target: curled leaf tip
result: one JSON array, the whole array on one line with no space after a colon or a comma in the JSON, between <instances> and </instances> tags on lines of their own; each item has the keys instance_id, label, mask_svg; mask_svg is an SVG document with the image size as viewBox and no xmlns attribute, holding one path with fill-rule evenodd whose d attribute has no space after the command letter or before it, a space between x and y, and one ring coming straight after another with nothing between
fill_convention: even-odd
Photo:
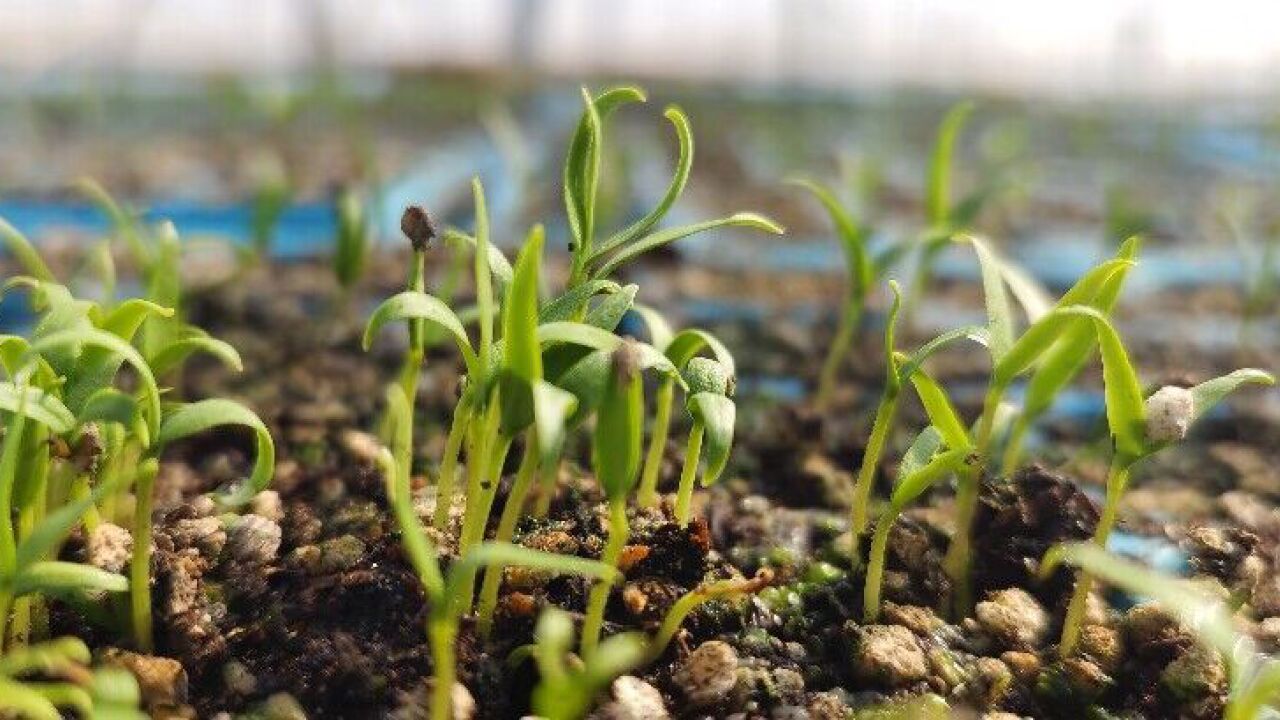
<instances>
[{"instance_id":1,"label":"curled leaf tip","mask_svg":"<svg viewBox=\"0 0 1280 720\"><path fill-rule=\"evenodd\" d=\"M426 249L432 239L436 238L438 234L436 223L429 213L423 207L416 205L411 205L405 208L401 218L401 229L403 233L410 241L414 250L420 252Z\"/></svg>"}]
</instances>

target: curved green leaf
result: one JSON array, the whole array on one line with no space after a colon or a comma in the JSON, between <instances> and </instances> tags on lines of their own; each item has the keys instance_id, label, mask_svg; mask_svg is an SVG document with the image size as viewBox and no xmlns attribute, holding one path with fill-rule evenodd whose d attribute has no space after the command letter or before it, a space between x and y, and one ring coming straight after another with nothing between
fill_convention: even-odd
<instances>
[{"instance_id":1,"label":"curved green leaf","mask_svg":"<svg viewBox=\"0 0 1280 720\"><path fill-rule=\"evenodd\" d=\"M41 281L53 283L56 279L28 239L8 222L0 217L0 242L16 260L25 273Z\"/></svg>"},{"instance_id":2,"label":"curved green leaf","mask_svg":"<svg viewBox=\"0 0 1280 720\"><path fill-rule=\"evenodd\" d=\"M444 581L435 546L426 534L414 508L411 495L410 470L412 455L412 406L401 385L393 383L386 389L387 415L390 421L391 449L381 448L378 459L388 484L388 492L406 553L432 604L447 603L444 593Z\"/></svg>"},{"instance_id":3,"label":"curved green leaf","mask_svg":"<svg viewBox=\"0 0 1280 720\"><path fill-rule=\"evenodd\" d=\"M98 347L118 356L132 366L139 379L143 401L143 413L150 435L154 437L159 426L160 412L160 395L154 375L145 360L134 347L114 334L96 328L82 329L60 331L39 339L31 345L30 352L40 354L65 348ZM102 386L95 383L83 385L83 403ZM102 382L109 382L111 378L94 378Z\"/></svg>"},{"instance_id":4,"label":"curved green leaf","mask_svg":"<svg viewBox=\"0 0 1280 720\"><path fill-rule=\"evenodd\" d=\"M103 591L115 593L127 592L129 585L127 578L117 573L113 573L88 565L73 562L55 561L36 561L21 569L12 582L12 591L19 596L35 592L55 596L60 596L80 591Z\"/></svg>"},{"instance_id":5,"label":"curved green leaf","mask_svg":"<svg viewBox=\"0 0 1280 720\"><path fill-rule=\"evenodd\" d=\"M576 411L578 401L576 396L543 380L539 380L532 385L533 412L540 463L545 467L556 461L561 455L569 421Z\"/></svg>"},{"instance_id":6,"label":"curved green leaf","mask_svg":"<svg viewBox=\"0 0 1280 720\"><path fill-rule=\"evenodd\" d=\"M845 257L848 277L853 293L860 296L865 294L870 287L874 277L874 268L866 247L866 235L853 219L847 210L836 198L830 188L814 180L803 178L789 180L789 183L808 190L822 205L830 218L841 242Z\"/></svg>"},{"instance_id":7,"label":"curved green leaf","mask_svg":"<svg viewBox=\"0 0 1280 720\"><path fill-rule=\"evenodd\" d=\"M637 482L642 455L644 410L643 389L639 369L627 361L621 361L616 355L629 352L623 347L612 357L604 392L596 414L596 425L592 439L592 463L597 480L610 502L624 501Z\"/></svg>"},{"instance_id":8,"label":"curved green leaf","mask_svg":"<svg viewBox=\"0 0 1280 720\"><path fill-rule=\"evenodd\" d=\"M583 321L587 324L610 331L615 330L626 314L632 307L639 289L638 285L631 284L623 287L617 292L604 297L602 301L588 311Z\"/></svg>"},{"instance_id":9,"label":"curved green leaf","mask_svg":"<svg viewBox=\"0 0 1280 720\"><path fill-rule=\"evenodd\" d=\"M479 365L479 376L489 376L490 352L493 346L493 326L495 311L491 272L488 264L490 243L489 236L489 219L483 186L478 178L473 178L472 183L473 201L475 209L475 226L476 250L473 255L474 265L474 284L478 311L479 341L476 354Z\"/></svg>"},{"instance_id":10,"label":"curved green leaf","mask_svg":"<svg viewBox=\"0 0 1280 720\"><path fill-rule=\"evenodd\" d=\"M149 317L155 317L170 318L174 316L174 310L142 298L130 298L121 303L108 313L99 325L101 329L116 335L127 341L132 341L138 330Z\"/></svg>"},{"instance_id":11,"label":"curved green leaf","mask_svg":"<svg viewBox=\"0 0 1280 720\"><path fill-rule=\"evenodd\" d=\"M954 449L964 449L972 446L972 440L964 424L946 392L936 380L925 371L919 370L911 374L909 378L932 425L944 438L948 447Z\"/></svg>"},{"instance_id":12,"label":"curved green leaf","mask_svg":"<svg viewBox=\"0 0 1280 720\"><path fill-rule=\"evenodd\" d=\"M267 488L274 472L275 462L275 447L269 430L257 415L239 403L224 398L212 398L179 406L165 415L159 434L159 442L162 447L174 441L207 431L217 427L235 425L247 427L253 431L255 436L256 452L254 466L247 483L240 484L235 490L224 493L221 499L222 505L237 506L249 501L257 493Z\"/></svg>"},{"instance_id":13,"label":"curved green leaf","mask_svg":"<svg viewBox=\"0 0 1280 720\"><path fill-rule=\"evenodd\" d=\"M970 456L969 450L964 448L948 450L937 455L922 467L901 479L896 486L891 498L891 505L898 513L936 483L959 470L968 460Z\"/></svg>"},{"instance_id":14,"label":"curved green leaf","mask_svg":"<svg viewBox=\"0 0 1280 720\"><path fill-rule=\"evenodd\" d=\"M192 355L198 352L204 352L218 359L229 369L238 373L243 371L243 364L238 350L229 343L202 333L174 340L161 348L151 357L150 362L154 372L158 377L180 366Z\"/></svg>"},{"instance_id":15,"label":"curved green leaf","mask_svg":"<svg viewBox=\"0 0 1280 720\"><path fill-rule=\"evenodd\" d=\"M674 331L663 315L654 308L641 304L634 304L633 309L641 319L647 328L650 342L654 347L666 353L674 336Z\"/></svg>"},{"instance_id":16,"label":"curved green leaf","mask_svg":"<svg viewBox=\"0 0 1280 720\"><path fill-rule=\"evenodd\" d=\"M83 641L75 637L62 637L31 645L10 647L0 659L0 676L12 676L33 673L50 674L64 674L68 669L88 664L92 658L89 648Z\"/></svg>"},{"instance_id":17,"label":"curved green leaf","mask_svg":"<svg viewBox=\"0 0 1280 720\"><path fill-rule=\"evenodd\" d=\"M571 232L574 239L573 254L585 259L590 256L593 241L595 208L600 168L604 120L618 107L625 103L645 101L642 90L633 86L622 86L608 89L594 99L585 87L581 90L584 106L584 111L570 143L563 170L563 196Z\"/></svg>"},{"instance_id":18,"label":"curved green leaf","mask_svg":"<svg viewBox=\"0 0 1280 720\"><path fill-rule=\"evenodd\" d=\"M539 312L539 321L544 323L566 321L572 320L588 303L595 296L599 294L610 294L620 292L621 286L617 282L606 279L597 279L582 284L568 290L563 294L545 305Z\"/></svg>"},{"instance_id":19,"label":"curved green leaf","mask_svg":"<svg viewBox=\"0 0 1280 720\"><path fill-rule=\"evenodd\" d=\"M1097 335L1103 367L1104 393L1108 423L1118 454L1136 459L1146 455L1145 408L1142 387L1118 333L1107 317L1094 308L1083 306L1074 306L1061 309L1064 313L1081 315L1092 318Z\"/></svg>"},{"instance_id":20,"label":"curved green leaf","mask_svg":"<svg viewBox=\"0 0 1280 720\"><path fill-rule=\"evenodd\" d=\"M1001 275L1009 291L1023 309L1030 322L1035 322L1049 311L1054 303L1049 294L1039 282L1022 268L1007 259L1002 259L1000 266Z\"/></svg>"},{"instance_id":21,"label":"curved green leaf","mask_svg":"<svg viewBox=\"0 0 1280 720\"><path fill-rule=\"evenodd\" d=\"M1023 413L1028 418L1034 419L1048 409L1061 390L1071 382L1092 356L1096 343L1096 333L1090 320L1078 318L1071 321L1070 327L1063 329L1056 343L1044 353L1036 370L1028 382L1023 405ZM1091 298L1082 298L1080 304L1087 304L1108 315L1115 305L1124 282L1133 264L1122 259L1113 261L1114 264ZM1084 278L1062 300L1067 301L1075 289L1083 287Z\"/></svg>"},{"instance_id":22,"label":"curved green leaf","mask_svg":"<svg viewBox=\"0 0 1280 720\"><path fill-rule=\"evenodd\" d=\"M597 257L633 241L652 229L668 212L683 191L689 175L693 159L693 139L688 119L680 108L674 105L669 105L663 114L673 125L679 145L679 153L672 180L657 206L645 216L609 238L592 252L591 258Z\"/></svg>"},{"instance_id":23,"label":"curved green leaf","mask_svg":"<svg viewBox=\"0 0 1280 720\"><path fill-rule=\"evenodd\" d=\"M936 426L930 425L914 437L899 465L895 478L895 485L900 484L904 479L926 466L943 447L943 436Z\"/></svg>"},{"instance_id":24,"label":"curved green leaf","mask_svg":"<svg viewBox=\"0 0 1280 720\"><path fill-rule=\"evenodd\" d=\"M105 422L118 423L127 428L131 428L138 418L138 408L136 400L131 396L114 388L103 388L89 397L76 420L81 425L93 422Z\"/></svg>"},{"instance_id":25,"label":"curved green leaf","mask_svg":"<svg viewBox=\"0 0 1280 720\"><path fill-rule=\"evenodd\" d=\"M1199 419L1231 393L1242 385L1251 383L1269 386L1275 384L1275 377L1266 371L1250 368L1245 368L1199 384L1189 389L1193 398L1193 419Z\"/></svg>"},{"instance_id":26,"label":"curved green leaf","mask_svg":"<svg viewBox=\"0 0 1280 720\"><path fill-rule=\"evenodd\" d=\"M150 266L153 259L151 252L141 238L135 218L120 207L101 185L91 178L83 177L76 180L75 187L101 210L108 217L118 237L125 242L139 267L146 268Z\"/></svg>"},{"instance_id":27,"label":"curved green leaf","mask_svg":"<svg viewBox=\"0 0 1280 720\"><path fill-rule=\"evenodd\" d=\"M704 348L710 349L716 360L720 362L726 369L731 377L736 376L736 363L731 353L715 336L704 330L694 328L682 330L673 337L665 348L664 353L676 368L683 370L684 366Z\"/></svg>"},{"instance_id":28,"label":"curved green leaf","mask_svg":"<svg viewBox=\"0 0 1280 720\"><path fill-rule=\"evenodd\" d=\"M774 234L784 234L784 228L763 215L744 212L721 218L658 231L643 237L620 249L601 264L593 271L592 276L598 278L608 277L624 264L645 253L688 236L720 227L733 226L754 228Z\"/></svg>"},{"instance_id":29,"label":"curved green leaf","mask_svg":"<svg viewBox=\"0 0 1280 720\"><path fill-rule=\"evenodd\" d=\"M543 371L541 349L537 338L538 315L538 286L544 237L542 225L535 225L519 255L514 279L503 308L503 358L500 379L501 391L502 431L510 437L533 421L534 411L531 390L533 384L541 379Z\"/></svg>"},{"instance_id":30,"label":"curved green leaf","mask_svg":"<svg viewBox=\"0 0 1280 720\"><path fill-rule=\"evenodd\" d=\"M429 294L406 290L385 300L375 309L366 326L362 341L363 348L368 351L373 339L383 326L390 322L420 319L438 325L450 333L462 354L469 373L479 377L477 355L473 349L462 322L446 303Z\"/></svg>"},{"instance_id":31,"label":"curved green leaf","mask_svg":"<svg viewBox=\"0 0 1280 720\"><path fill-rule=\"evenodd\" d=\"M900 286L896 281L891 279L888 284L893 296L889 310L886 316L884 332L884 346L886 381L886 395L898 392L901 386L897 365L895 361L896 345L896 325L901 308L902 298Z\"/></svg>"},{"instance_id":32,"label":"curved green leaf","mask_svg":"<svg viewBox=\"0 0 1280 720\"><path fill-rule=\"evenodd\" d=\"M37 387L29 386L18 386L11 382L0 382L0 409L13 413L19 413L46 426L53 432L60 435L71 431L76 425L76 419L73 413L55 396Z\"/></svg>"},{"instance_id":33,"label":"curved green leaf","mask_svg":"<svg viewBox=\"0 0 1280 720\"><path fill-rule=\"evenodd\" d=\"M956 242L967 242L972 246L979 261L986 309L988 321L989 347L994 362L999 363L1014 345L1014 320L1006 289L1003 270L1004 262L991 250L985 242L972 235L961 235L956 237Z\"/></svg>"},{"instance_id":34,"label":"curved green leaf","mask_svg":"<svg viewBox=\"0 0 1280 720\"><path fill-rule=\"evenodd\" d=\"M1235 658L1241 636L1235 630L1232 615L1223 603L1193 583L1180 579L1167 577L1144 567L1117 557L1092 543L1081 542L1055 546L1048 551L1041 563L1039 574L1041 578L1050 577L1063 562L1079 567L1091 575L1128 592L1151 598L1176 617L1182 625L1204 644L1229 658Z\"/></svg>"},{"instance_id":35,"label":"curved green leaf","mask_svg":"<svg viewBox=\"0 0 1280 720\"><path fill-rule=\"evenodd\" d=\"M492 244L488 244L488 264L492 277L497 283L497 289L500 296L504 296L513 280L514 272L512 265L500 249ZM457 245L464 245L470 252L474 252L477 245L476 237L454 228L449 228L444 231L444 240L449 243Z\"/></svg>"},{"instance_id":36,"label":"curved green leaf","mask_svg":"<svg viewBox=\"0 0 1280 720\"><path fill-rule=\"evenodd\" d=\"M937 336L909 355L904 355L898 362L899 368L897 372L899 383L907 382L932 355L961 340L970 340L985 347L989 343L987 330L979 326L967 326L945 332Z\"/></svg>"},{"instance_id":37,"label":"curved green leaf","mask_svg":"<svg viewBox=\"0 0 1280 720\"><path fill-rule=\"evenodd\" d=\"M25 686L20 682L0 677L0 710L10 711L17 717L27 720L61 720L62 715L52 703L36 691Z\"/></svg>"},{"instance_id":38,"label":"curved green leaf","mask_svg":"<svg viewBox=\"0 0 1280 720\"><path fill-rule=\"evenodd\" d=\"M730 398L710 392L701 392L691 396L687 401L689 414L704 425L703 450L706 465L700 481L703 486L709 486L718 480L726 466L732 446L736 420L736 405Z\"/></svg>"},{"instance_id":39,"label":"curved green leaf","mask_svg":"<svg viewBox=\"0 0 1280 720\"><path fill-rule=\"evenodd\" d=\"M951 185L954 150L957 138L974 107L972 102L965 101L952 106L945 115L938 129L930 160L926 188L926 219L932 226L943 226L949 224L951 212Z\"/></svg>"}]
</instances>

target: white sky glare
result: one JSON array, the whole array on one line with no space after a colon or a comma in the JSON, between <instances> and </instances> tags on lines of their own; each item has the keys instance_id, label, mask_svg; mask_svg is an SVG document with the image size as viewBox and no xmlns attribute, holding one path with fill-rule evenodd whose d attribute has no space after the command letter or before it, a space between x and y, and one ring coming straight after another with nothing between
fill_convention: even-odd
<instances>
[{"instance_id":1,"label":"white sky glare","mask_svg":"<svg viewBox=\"0 0 1280 720\"><path fill-rule=\"evenodd\" d=\"M1078 92L1108 94L1270 94L1280 89L1280 0L1079 0L1044 2L1021 0L47 0L0 0L0 82L38 86L41 80L91 69L155 72L275 72L302 69L313 63L319 38L329 38L343 62L360 67L507 66L523 61L540 69L563 74L604 72L855 87L895 83L1032 92Z\"/></svg>"}]
</instances>

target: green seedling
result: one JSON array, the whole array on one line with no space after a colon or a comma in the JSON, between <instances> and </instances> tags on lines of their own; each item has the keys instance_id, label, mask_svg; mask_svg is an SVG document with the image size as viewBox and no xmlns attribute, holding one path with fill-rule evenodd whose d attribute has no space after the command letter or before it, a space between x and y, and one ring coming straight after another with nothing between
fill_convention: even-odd
<instances>
[{"instance_id":1,"label":"green seedling","mask_svg":"<svg viewBox=\"0 0 1280 720\"><path fill-rule=\"evenodd\" d=\"M634 309L647 326L652 345L661 351L681 373L699 352L709 350L714 358L728 373L731 379L735 376L735 361L728 349L714 336L702 329L686 329L675 333L664 317L653 308L637 304ZM655 507L658 502L657 487L664 453L670 429L671 415L677 387L676 377L662 377L655 393L655 408L650 430L650 438L637 495L637 503L643 507Z\"/></svg>"},{"instance_id":2,"label":"green seedling","mask_svg":"<svg viewBox=\"0 0 1280 720\"><path fill-rule=\"evenodd\" d=\"M519 566L610 580L617 577L616 569L603 562L537 551L505 543L484 542L463 553L450 565L447 574L441 569L437 552L414 509L410 485L411 439L411 406L399 385L390 385L387 391L392 447L381 451L379 461L388 484L387 491L408 557L425 591L428 602L427 630L434 663L434 683L430 706L432 720L447 720L452 717L451 696L456 677L455 645L462 613L470 606L470 586L477 570L486 566Z\"/></svg>"},{"instance_id":3,"label":"green seedling","mask_svg":"<svg viewBox=\"0 0 1280 720\"><path fill-rule=\"evenodd\" d=\"M1071 307L1064 310L1064 314L1089 319L1095 330L1103 367L1104 394L1108 426L1114 450L1107 481L1106 501L1092 542L1103 549L1116 522L1120 503L1134 465L1183 439L1193 424L1234 391L1245 384L1274 385L1274 376L1257 369L1241 369L1187 389L1171 386L1163 387L1144 399L1142 387L1119 334L1107 318L1093 307ZM1080 575L1064 621L1060 650L1063 655L1070 655L1075 649L1092 580L1088 572Z\"/></svg>"},{"instance_id":4,"label":"green seedling","mask_svg":"<svg viewBox=\"0 0 1280 720\"><path fill-rule=\"evenodd\" d=\"M169 443L216 427L230 425L249 427L256 435L257 455L250 481L217 497L222 506L240 506L268 484L274 469L274 447L268 430L252 412L229 400L211 399L189 404L173 403L162 407L157 378L179 369L197 351L215 356L236 371L242 366L235 348L173 318L175 311L151 299L129 299L107 308L75 297L55 281L23 276L10 280L5 288L28 288L40 317L30 340L11 336L3 339L5 371L24 392L40 391L42 404L54 408L58 425L36 424L16 461L16 475L24 479L10 499L18 515L17 539L33 537L40 522L72 507L71 524L82 521L91 530L105 517L114 521L115 495L131 488L134 495L133 528L134 548L129 581L131 622L138 646L151 648L150 555L152 492L159 456ZM47 439L63 436L69 444L81 444L88 433L104 441L93 469L50 456ZM38 595L15 605L15 625L21 635L42 612ZM159 278L170 261L159 259L150 289L158 297L178 297L177 284ZM157 242L155 258L176 257L176 235L166 226ZM131 369L137 390L128 394L113 386L123 367ZM96 469L99 487L89 490ZM43 559L52 544L34 558ZM13 413L17 406L0 406Z\"/></svg>"},{"instance_id":5,"label":"green seedling","mask_svg":"<svg viewBox=\"0 0 1280 720\"><path fill-rule=\"evenodd\" d=\"M252 200L250 216L250 230L254 262L261 263L269 257L278 222L293 199L293 190L283 165L276 156L264 155L258 159L258 177Z\"/></svg>"},{"instance_id":6,"label":"green seedling","mask_svg":"<svg viewBox=\"0 0 1280 720\"><path fill-rule=\"evenodd\" d=\"M822 366L815 402L820 410L828 406L842 367L846 361L854 339L857 335L870 293L901 257L907 248L906 244L894 244L875 254L870 253L867 244L869 234L840 202L830 188L813 180L798 179L791 182L809 191L825 209L831 220L841 244L846 264L846 288L837 331Z\"/></svg>"},{"instance_id":7,"label":"green seedling","mask_svg":"<svg viewBox=\"0 0 1280 720\"><path fill-rule=\"evenodd\" d=\"M1020 464L1025 436L1031 426L1052 406L1055 399L1073 380L1094 355L1097 346L1096 335L1090 321L1082 318L1068 320L1068 326L1061 330L1059 338L1039 359L1027 383L1022 405L1005 444L1001 474L1010 476ZM1112 265L1103 265L1092 272L1102 279L1079 284L1080 290L1075 297L1063 299L1069 303L1086 303L1108 316L1117 302L1124 283L1137 258L1141 240L1133 236L1123 243L1115 259ZM1091 292L1092 298L1084 297Z\"/></svg>"},{"instance_id":8,"label":"green seedling","mask_svg":"<svg viewBox=\"0 0 1280 720\"><path fill-rule=\"evenodd\" d=\"M1125 276L1134 263L1135 244L1125 244L1118 257L1093 267L1050 308L1014 273L1009 272L1010 266L976 237L962 236L958 240L972 245L980 264L987 315L984 342L992 359L991 375L979 420L967 438L978 458L958 475L956 507L956 529L943 564L955 586L955 615L967 615L972 603L969 580L972 524L976 513L981 474L990 467L1007 390L1018 377L1038 367L1032 409L1045 408L1077 372L1088 357L1091 344L1079 337L1078 307L1097 313L1097 306L1110 307ZM942 430L948 425L964 428L957 420L940 421L946 405L924 403L932 422ZM1018 335L1010 294L1018 299L1032 323Z\"/></svg>"},{"instance_id":9,"label":"green seedling","mask_svg":"<svg viewBox=\"0 0 1280 720\"><path fill-rule=\"evenodd\" d=\"M861 537L867 529L872 487L889 436L894 426L903 387L923 375L920 367L933 354L960 340L972 340L984 345L987 341L983 328L967 327L945 333L925 344L909 357L895 351L896 326L901 304L901 291L895 280L888 282L894 298L886 320L884 344L886 372L883 391L874 416L872 427L855 482L851 515L852 559L855 564L859 562ZM967 436L962 427L956 432L957 421L947 419L943 426L958 449L963 449L959 438L963 436L967 447ZM944 394L939 397L920 395L928 410L934 402L951 407ZM949 415L954 418L954 409Z\"/></svg>"},{"instance_id":10,"label":"green seedling","mask_svg":"<svg viewBox=\"0 0 1280 720\"><path fill-rule=\"evenodd\" d=\"M596 242L596 210L605 122L613 112L623 105L646 100L643 91L633 86L619 86L593 97L585 88L583 94L585 110L571 140L564 167L564 199L572 236L569 289L609 277L623 265L646 253L690 235L722 227L737 226L749 227L776 234L783 232L782 228L766 217L753 213L738 213L721 218L668 229L656 229L683 191L692 165L694 145L688 119L680 108L669 105L663 115L672 123L679 145L679 155L671 183L658 203L649 213L600 242Z\"/></svg>"},{"instance_id":11,"label":"green seedling","mask_svg":"<svg viewBox=\"0 0 1280 720\"><path fill-rule=\"evenodd\" d=\"M737 408L732 400L735 381L731 370L717 360L696 356L686 363L684 375L690 391L686 406L691 422L677 494L675 509L675 521L684 527L689 524L694 485L700 463L705 457L706 465L701 478L702 486L709 486L719 479L726 465L732 445Z\"/></svg>"},{"instance_id":12,"label":"green seedling","mask_svg":"<svg viewBox=\"0 0 1280 720\"><path fill-rule=\"evenodd\" d=\"M1252 638L1238 631L1231 612L1222 602L1191 581L1168 577L1110 554L1099 545L1092 543L1072 543L1052 547L1041 563L1039 574L1042 579L1050 577L1062 563L1073 565L1081 571L1131 593L1151 599L1172 615L1206 648L1218 653L1229 668L1229 690L1224 717L1228 720L1258 720L1267 716L1266 709L1275 707L1280 698L1280 660L1260 654Z\"/></svg>"},{"instance_id":13,"label":"green seedling","mask_svg":"<svg viewBox=\"0 0 1280 720\"><path fill-rule=\"evenodd\" d=\"M605 639L590 658L579 658L570 654L573 637L573 622L567 612L550 607L541 614L535 629L535 644L523 653L514 653L507 663L515 663L532 654L542 678L532 694L532 709L538 716L553 720L574 720L586 714L602 690L617 677L641 665L644 661L646 650L645 637L640 633L622 633Z\"/></svg>"},{"instance_id":14,"label":"green seedling","mask_svg":"<svg viewBox=\"0 0 1280 720\"><path fill-rule=\"evenodd\" d=\"M941 431L931 425L918 435L902 459L888 509L883 512L877 522L870 551L864 587L864 615L867 623L876 623L879 617L881 592L889 538L894 522L907 506L933 485L953 474L958 474L965 464L974 460L968 447L963 446L943 451L944 438Z\"/></svg>"},{"instance_id":15,"label":"green seedling","mask_svg":"<svg viewBox=\"0 0 1280 720\"><path fill-rule=\"evenodd\" d=\"M360 196L354 189L345 186L339 189L335 198L336 232L332 266L335 277L344 297L348 297L363 276L370 248L370 225Z\"/></svg>"},{"instance_id":16,"label":"green seedling","mask_svg":"<svg viewBox=\"0 0 1280 720\"><path fill-rule=\"evenodd\" d=\"M609 511L608 540L601 556L603 563L616 568L629 534L626 511L628 498L635 485L640 467L643 435L644 407L643 386L641 381L638 350L627 342L611 355L610 373L604 394L597 413L597 426L593 436L592 461L598 482L606 495ZM580 655L589 663L593 660L599 644L599 638L611 584L603 581L592 587L583 624Z\"/></svg>"},{"instance_id":17,"label":"green seedling","mask_svg":"<svg viewBox=\"0 0 1280 720\"><path fill-rule=\"evenodd\" d=\"M72 711L81 717L89 717L101 720L143 720L149 716L139 710L140 694L136 680L127 670L112 668L95 670L89 667L91 657L89 649L80 639L67 637L13 650L0 655L0 710L5 716L33 720L59 720L64 717L63 710Z\"/></svg>"}]
</instances>

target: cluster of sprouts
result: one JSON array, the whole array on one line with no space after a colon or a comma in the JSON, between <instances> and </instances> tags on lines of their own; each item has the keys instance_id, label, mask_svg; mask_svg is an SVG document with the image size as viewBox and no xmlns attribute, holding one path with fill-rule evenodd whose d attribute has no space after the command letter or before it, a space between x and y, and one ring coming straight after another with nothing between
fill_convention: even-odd
<instances>
[{"instance_id":1,"label":"cluster of sprouts","mask_svg":"<svg viewBox=\"0 0 1280 720\"><path fill-rule=\"evenodd\" d=\"M734 435L733 358L719 341L701 329L675 332L661 314L637 302L638 286L620 284L612 277L621 267L641 255L695 233L726 226L742 226L779 234L781 228L763 216L745 213L667 229L658 226L684 189L692 163L693 142L686 116L674 105L665 111L678 139L679 154L672 180L658 204L646 215L601 240L596 230L596 211L605 120L621 106L645 100L637 87L617 87L594 96L584 91L584 113L570 141L564 169L564 199L571 233L569 278L559 293L546 293L540 281L545 236L541 225L531 228L513 265L491 241L484 191L478 179L473 182L474 230L441 230L425 210L412 206L403 213L402 230L414 248L406 290L384 301L370 317L363 340L367 348L383 327L404 322L410 339L398 381L388 389L388 414L381 431L391 448L382 455L398 523L430 603L429 636L436 664L431 717L449 718L456 634L460 618L474 612L480 637L491 634L505 565L524 565L594 577L576 654L584 665L580 675L568 676L562 668L572 634L553 610L540 624L540 644L532 654L543 668L545 685L536 697L556 698L548 717L575 717L569 706L588 701L599 680L661 653L685 614L705 599L749 592L761 586L756 580L699 589L677 605L657 638L601 638L605 609L618 577L620 557L630 532L629 505L656 506L661 461L678 392L683 394L690 427L672 518L681 525L689 523L695 481L712 484L724 470ZM417 378L432 332L454 343L466 372L435 478L436 509L432 521L438 532L449 533L454 508L462 507L457 557L443 575L437 550L412 510L408 491ZM594 476L607 505L607 543L598 561L524 549L511 542L536 490L533 514L546 513L555 490L568 434L581 430L589 435ZM441 237L470 256L475 302L473 331L445 297L426 293L426 247ZM521 453L514 480L492 537L486 537L502 470L512 450ZM648 325L649 342L615 334L623 316L634 309ZM652 418L646 406L645 376L658 384ZM570 676L584 686L567 697L561 691Z\"/></svg>"}]
</instances>

